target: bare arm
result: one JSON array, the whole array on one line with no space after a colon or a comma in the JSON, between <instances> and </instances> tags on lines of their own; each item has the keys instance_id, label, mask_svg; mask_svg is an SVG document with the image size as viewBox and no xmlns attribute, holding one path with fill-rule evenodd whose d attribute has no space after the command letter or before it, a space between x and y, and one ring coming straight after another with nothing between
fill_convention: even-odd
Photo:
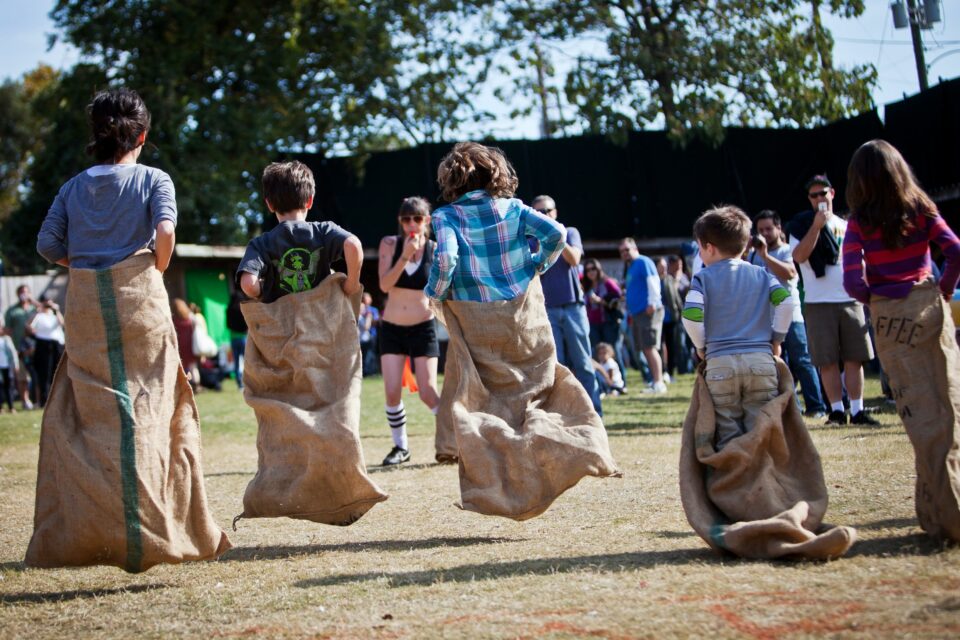
<instances>
[{"instance_id":1,"label":"bare arm","mask_svg":"<svg viewBox=\"0 0 960 640\"><path fill-rule=\"evenodd\" d=\"M823 211L818 211L815 215L811 227L793 250L793 257L796 263L801 263L808 260L817 242L821 228L826 224L828 215L833 215Z\"/></svg>"},{"instance_id":2,"label":"bare arm","mask_svg":"<svg viewBox=\"0 0 960 640\"><path fill-rule=\"evenodd\" d=\"M262 293L262 287L257 274L247 272L243 272L240 277L240 286L245 295L252 299L259 299Z\"/></svg>"},{"instance_id":3,"label":"bare arm","mask_svg":"<svg viewBox=\"0 0 960 640\"><path fill-rule=\"evenodd\" d=\"M757 236L762 242L757 249L758 255L762 258L769 269L776 277L782 280L791 280L797 276L796 269L793 264L782 261L769 254L766 242L762 240L762 236Z\"/></svg>"},{"instance_id":4,"label":"bare arm","mask_svg":"<svg viewBox=\"0 0 960 640\"><path fill-rule=\"evenodd\" d=\"M562 258L571 266L577 266L580 262L582 257L583 251L577 247L567 244L566 244L561 254Z\"/></svg>"},{"instance_id":5,"label":"bare arm","mask_svg":"<svg viewBox=\"0 0 960 640\"><path fill-rule=\"evenodd\" d=\"M385 293L389 293L395 285L407 263L423 244L423 236L417 236L405 238L403 252L395 264L391 264L396 245L397 238L393 236L387 236L382 239L379 249L379 259L378 268L380 289Z\"/></svg>"},{"instance_id":6,"label":"bare arm","mask_svg":"<svg viewBox=\"0 0 960 640\"><path fill-rule=\"evenodd\" d=\"M345 240L343 248L344 257L347 267L347 277L342 286L343 292L348 296L361 291L362 287L360 283L360 272L363 260L363 251L362 246L359 240L356 236L351 236Z\"/></svg>"},{"instance_id":7,"label":"bare arm","mask_svg":"<svg viewBox=\"0 0 960 640\"><path fill-rule=\"evenodd\" d=\"M156 226L156 240L155 244L156 268L162 273L168 268L171 260L175 243L175 226L170 220L163 220Z\"/></svg>"}]
</instances>

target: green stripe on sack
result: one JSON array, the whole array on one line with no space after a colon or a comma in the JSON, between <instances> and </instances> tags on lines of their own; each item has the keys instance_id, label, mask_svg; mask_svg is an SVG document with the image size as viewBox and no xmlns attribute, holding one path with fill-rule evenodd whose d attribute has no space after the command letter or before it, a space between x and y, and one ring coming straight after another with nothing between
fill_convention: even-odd
<instances>
[{"instance_id":1,"label":"green stripe on sack","mask_svg":"<svg viewBox=\"0 0 960 640\"><path fill-rule=\"evenodd\" d=\"M127 539L126 571L140 572L142 557L142 545L141 524L139 516L138 484L136 466L133 408L128 390L124 359L124 351L116 297L113 286L112 273L108 270L97 271L97 283L101 313L103 317L107 342L107 355L110 367L111 386L116 396L121 429L120 440L120 465L124 514Z\"/></svg>"}]
</instances>

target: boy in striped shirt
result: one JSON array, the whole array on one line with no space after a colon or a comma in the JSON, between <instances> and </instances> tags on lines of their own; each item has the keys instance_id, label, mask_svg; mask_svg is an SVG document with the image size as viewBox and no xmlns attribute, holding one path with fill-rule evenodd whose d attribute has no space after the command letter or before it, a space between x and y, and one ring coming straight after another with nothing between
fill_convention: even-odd
<instances>
[{"instance_id":1,"label":"boy in striped shirt","mask_svg":"<svg viewBox=\"0 0 960 640\"><path fill-rule=\"evenodd\" d=\"M794 303L789 293L774 276L762 268L745 262L741 258L749 240L751 221L742 210L733 206L724 206L706 211L694 224L693 232L705 267L693 277L682 315L683 325L700 354L706 361L704 376L716 413L716 447L718 451L734 438L751 430L762 407L778 393L777 371L774 356L780 356L780 346L792 320Z\"/></svg>"}]
</instances>

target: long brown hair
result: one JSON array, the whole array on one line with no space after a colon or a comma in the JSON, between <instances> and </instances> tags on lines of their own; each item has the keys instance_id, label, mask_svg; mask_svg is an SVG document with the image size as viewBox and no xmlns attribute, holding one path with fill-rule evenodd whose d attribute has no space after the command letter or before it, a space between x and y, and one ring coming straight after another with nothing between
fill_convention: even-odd
<instances>
[{"instance_id":1,"label":"long brown hair","mask_svg":"<svg viewBox=\"0 0 960 640\"><path fill-rule=\"evenodd\" d=\"M866 231L880 230L883 243L888 250L903 246L904 238L915 226L915 220L920 214L935 218L938 214L936 206L919 185L910 167L897 149L884 140L876 139L863 144L854 154L849 164L846 198L851 214Z\"/></svg>"},{"instance_id":2,"label":"long brown hair","mask_svg":"<svg viewBox=\"0 0 960 640\"><path fill-rule=\"evenodd\" d=\"M442 159L438 169L437 180L442 192L443 199L448 202L452 202L467 192L483 189L493 198L514 196L518 185L518 181L514 168L501 150L495 147L489 147L473 142L462 142L456 144L450 152Z\"/></svg>"},{"instance_id":3,"label":"long brown hair","mask_svg":"<svg viewBox=\"0 0 960 640\"><path fill-rule=\"evenodd\" d=\"M599 261L595 258L588 258L583 262L584 270L584 274L581 283L585 293L597 287L607 277ZM590 267L595 267L597 270L597 275L596 279L592 280L587 276L587 272Z\"/></svg>"}]
</instances>

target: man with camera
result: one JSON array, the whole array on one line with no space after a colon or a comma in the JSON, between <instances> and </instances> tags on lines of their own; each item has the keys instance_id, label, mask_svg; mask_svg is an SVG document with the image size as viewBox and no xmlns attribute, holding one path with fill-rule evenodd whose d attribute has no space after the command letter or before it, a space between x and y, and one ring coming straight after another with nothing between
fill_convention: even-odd
<instances>
[{"instance_id":1,"label":"man with camera","mask_svg":"<svg viewBox=\"0 0 960 640\"><path fill-rule=\"evenodd\" d=\"M33 366L29 356L32 348L25 339L29 337L32 343L31 332L29 326L38 309L32 296L29 285L23 284L16 289L18 300L6 310L4 318L5 324L9 331L20 361L20 366L16 368L16 383L19 397L25 410L33 409L33 405L28 392L33 370Z\"/></svg>"},{"instance_id":2,"label":"man with camera","mask_svg":"<svg viewBox=\"0 0 960 640\"><path fill-rule=\"evenodd\" d=\"M811 361L808 349L807 336L798 288L798 277L789 246L783 239L781 223L778 213L770 210L763 210L754 217L754 233L749 261L773 274L790 293L794 301L794 313L792 321L783 343L783 350L794 381L800 383L805 406L805 415L814 418L825 418L828 411L822 396L818 374Z\"/></svg>"},{"instance_id":3,"label":"man with camera","mask_svg":"<svg viewBox=\"0 0 960 640\"><path fill-rule=\"evenodd\" d=\"M830 406L827 424L844 425L848 420L843 403L843 385L845 381L850 407L850 424L877 425L877 421L863 410L863 363L874 358L863 307L846 293L843 286L842 244L847 222L833 213L834 190L827 176L820 173L806 182L807 197L813 209L794 216L787 228L792 259L799 267L805 297L804 308L811 360L819 369ZM841 380L840 362L843 366L844 380Z\"/></svg>"}]
</instances>

